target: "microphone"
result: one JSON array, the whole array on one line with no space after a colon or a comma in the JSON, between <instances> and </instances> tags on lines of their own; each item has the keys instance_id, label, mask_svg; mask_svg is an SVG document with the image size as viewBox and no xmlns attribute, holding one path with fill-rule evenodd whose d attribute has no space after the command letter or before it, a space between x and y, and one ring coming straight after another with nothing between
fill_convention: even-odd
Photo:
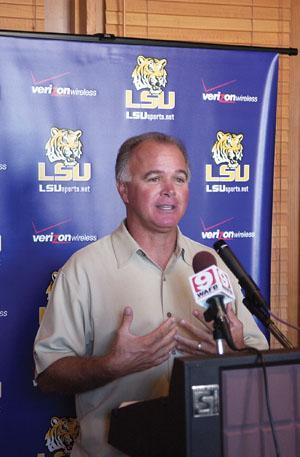
<instances>
[{"instance_id":1,"label":"microphone","mask_svg":"<svg viewBox=\"0 0 300 457\"><path fill-rule=\"evenodd\" d=\"M212 265L217 265L216 259L215 259L214 255L207 251L201 251L203 252L198 252L194 257L192 263L193 269L195 273L197 273L203 270Z\"/></svg>"},{"instance_id":2,"label":"microphone","mask_svg":"<svg viewBox=\"0 0 300 457\"><path fill-rule=\"evenodd\" d=\"M284 348L291 349L295 347L280 330L272 320L269 315L268 305L261 293L260 290L253 280L244 269L235 255L223 239L213 243L213 247L231 271L236 277L241 287L245 293L245 297L243 302L250 312L258 318L281 344Z\"/></svg>"},{"instance_id":3,"label":"microphone","mask_svg":"<svg viewBox=\"0 0 300 457\"><path fill-rule=\"evenodd\" d=\"M217 267L215 258L210 252L205 251L195 254L193 261L193 267L195 274L189 278L190 283L195 300L197 304L207 309L209 306L208 299L217 295L221 295L223 298L224 304L231 302L235 299L234 293L227 274L224 271Z\"/></svg>"},{"instance_id":4,"label":"microphone","mask_svg":"<svg viewBox=\"0 0 300 457\"><path fill-rule=\"evenodd\" d=\"M243 267L235 255L227 244L224 240L219 240L213 244L213 247L218 254L220 256L227 266L236 277L241 287L244 291L246 296L247 301L250 300L249 306L251 307L250 311L256 315L258 305L261 309L261 312L258 311L260 320L265 318L263 317L268 317L268 305L266 301L262 295L259 288L253 280L248 274Z\"/></svg>"},{"instance_id":5,"label":"microphone","mask_svg":"<svg viewBox=\"0 0 300 457\"><path fill-rule=\"evenodd\" d=\"M204 317L207 322L214 320L214 337L217 343L218 354L223 354L224 352L222 340L225 338L229 346L234 350L237 350L233 342L228 321L225 305L235 299L234 293L227 274L217 266L215 257L207 251L196 253L193 260L193 268L195 272L189 279L195 302L206 309L204 313Z\"/></svg>"}]
</instances>

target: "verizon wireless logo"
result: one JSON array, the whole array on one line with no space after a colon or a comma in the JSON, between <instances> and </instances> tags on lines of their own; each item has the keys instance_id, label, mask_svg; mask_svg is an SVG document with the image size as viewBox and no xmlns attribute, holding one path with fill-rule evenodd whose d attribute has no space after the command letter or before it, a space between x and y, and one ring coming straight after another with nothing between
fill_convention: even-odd
<instances>
[{"instance_id":1,"label":"verizon wireless logo","mask_svg":"<svg viewBox=\"0 0 300 457\"><path fill-rule=\"evenodd\" d=\"M54 245L59 245L66 244L74 242L92 242L97 240L97 235L94 234L80 233L75 234L57 231L59 227L71 221L70 219L65 220L43 228L37 228L33 221L32 224L34 232L32 236L33 243L40 243Z\"/></svg>"}]
</instances>

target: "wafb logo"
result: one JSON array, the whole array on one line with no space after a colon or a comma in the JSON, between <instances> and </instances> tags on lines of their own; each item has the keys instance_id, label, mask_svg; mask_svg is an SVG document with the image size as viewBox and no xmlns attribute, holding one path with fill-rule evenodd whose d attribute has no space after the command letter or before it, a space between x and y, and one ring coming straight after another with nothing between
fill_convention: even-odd
<instances>
[{"instance_id":1,"label":"wafb logo","mask_svg":"<svg viewBox=\"0 0 300 457\"><path fill-rule=\"evenodd\" d=\"M171 91L167 93L164 92L167 85L167 81L168 75L166 67L167 63L167 58L160 59L153 57L146 57L142 55L138 55L136 65L131 75L133 83L137 91L141 91L138 95L134 94L132 90L125 90L125 102L126 108L170 110L175 107L175 92ZM128 116L129 112L127 112L127 118L131 120L132 116ZM139 116L135 116L136 119Z\"/></svg>"},{"instance_id":2,"label":"wafb logo","mask_svg":"<svg viewBox=\"0 0 300 457\"><path fill-rule=\"evenodd\" d=\"M50 137L45 145L46 155L50 163L56 162L53 167L47 167L45 162L38 162L38 180L41 182L86 182L91 179L91 163L84 163L81 167L79 161L82 155L82 144L81 140L82 130L75 130L51 127ZM89 186L64 188L64 186L55 186L51 184L45 186L40 183L39 188L39 192L90 192Z\"/></svg>"},{"instance_id":3,"label":"wafb logo","mask_svg":"<svg viewBox=\"0 0 300 457\"><path fill-rule=\"evenodd\" d=\"M219 169L211 164L206 164L205 169L205 174L206 182L244 183L249 181L250 177L250 165L246 165L242 166L241 163L244 155L242 142L244 138L243 133L235 133L219 131L217 133L217 138L212 147L212 158L216 165L220 165ZM241 187L237 186L233 187L229 187L219 184L213 185L206 185L206 192L248 192L248 186Z\"/></svg>"}]
</instances>

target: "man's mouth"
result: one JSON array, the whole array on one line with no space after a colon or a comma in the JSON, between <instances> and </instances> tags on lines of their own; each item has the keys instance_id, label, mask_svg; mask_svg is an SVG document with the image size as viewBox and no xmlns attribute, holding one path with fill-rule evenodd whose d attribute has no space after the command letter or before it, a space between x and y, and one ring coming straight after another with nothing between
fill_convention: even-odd
<instances>
[{"instance_id":1,"label":"man's mouth","mask_svg":"<svg viewBox=\"0 0 300 457\"><path fill-rule=\"evenodd\" d=\"M157 208L163 211L171 211L175 209L175 205L169 205L166 204L162 205L157 205Z\"/></svg>"}]
</instances>

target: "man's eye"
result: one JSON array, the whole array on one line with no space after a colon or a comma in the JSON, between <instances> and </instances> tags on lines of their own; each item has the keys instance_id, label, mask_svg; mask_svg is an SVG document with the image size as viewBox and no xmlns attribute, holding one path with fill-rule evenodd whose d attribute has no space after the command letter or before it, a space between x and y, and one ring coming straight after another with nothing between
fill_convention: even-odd
<instances>
[{"instance_id":1,"label":"man's eye","mask_svg":"<svg viewBox=\"0 0 300 457\"><path fill-rule=\"evenodd\" d=\"M157 182L161 179L160 178L159 176L152 176L154 177L150 177L149 176L148 181L153 182Z\"/></svg>"},{"instance_id":2,"label":"man's eye","mask_svg":"<svg viewBox=\"0 0 300 457\"><path fill-rule=\"evenodd\" d=\"M178 177L180 176L176 177L176 182L180 184L182 184L186 182L186 178L184 177Z\"/></svg>"}]
</instances>

